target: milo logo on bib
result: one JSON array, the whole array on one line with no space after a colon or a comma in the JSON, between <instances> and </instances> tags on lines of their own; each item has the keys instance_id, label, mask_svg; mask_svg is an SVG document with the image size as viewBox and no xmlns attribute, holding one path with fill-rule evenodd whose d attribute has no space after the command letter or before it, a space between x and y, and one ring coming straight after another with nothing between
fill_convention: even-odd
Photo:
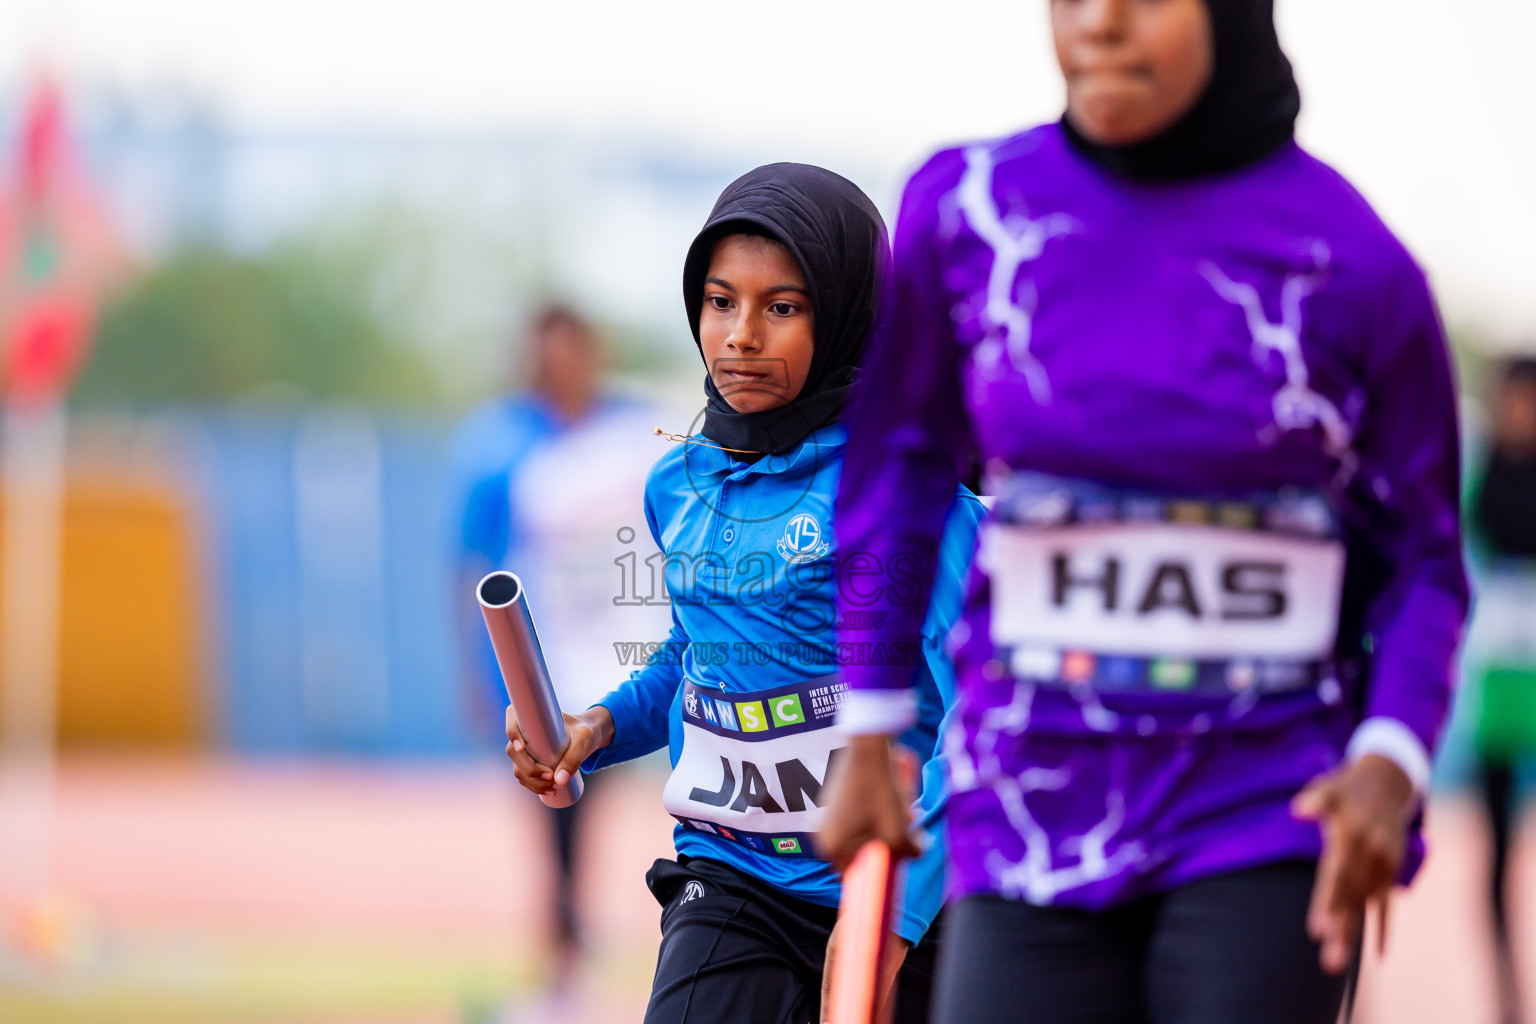
<instances>
[{"instance_id":1,"label":"milo logo on bib","mask_svg":"<svg viewBox=\"0 0 1536 1024\"><path fill-rule=\"evenodd\" d=\"M683 747L663 795L664 806L688 828L731 838L760 851L785 856L810 855L802 836L814 832L819 821L822 793L832 761L840 750L840 739L832 727L843 686L831 676L770 690L736 694L706 688L685 680L683 696Z\"/></svg>"}]
</instances>

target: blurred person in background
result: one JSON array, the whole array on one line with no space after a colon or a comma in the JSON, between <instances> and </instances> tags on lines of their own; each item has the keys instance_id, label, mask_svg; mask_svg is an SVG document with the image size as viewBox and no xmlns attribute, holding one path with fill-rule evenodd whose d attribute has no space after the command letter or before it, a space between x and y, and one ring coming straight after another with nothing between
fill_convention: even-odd
<instances>
[{"instance_id":1,"label":"blurred person in background","mask_svg":"<svg viewBox=\"0 0 1536 1024\"><path fill-rule=\"evenodd\" d=\"M1516 773L1536 751L1536 360L1517 360L1506 366L1494 393L1490 450L1474 487L1471 513L1473 561L1478 571L1478 603L1468 646L1469 659L1475 663L1478 683L1474 738L1477 763L1476 783L1485 802L1492 831L1491 895L1502 1024L1517 1024L1521 1019L1520 995L1510 938L1507 888L1508 856L1517 820Z\"/></svg>"},{"instance_id":2,"label":"blurred person in background","mask_svg":"<svg viewBox=\"0 0 1536 1024\"><path fill-rule=\"evenodd\" d=\"M961 727L946 737L951 894L934 1016L947 1024L1334 1024L1356 965L1365 912L1413 874L1422 856L1418 815L1447 708L1468 595L1461 547L1456 393L1439 318L1423 272L1356 190L1292 138L1301 97L1277 38L1270 0L1052 0L1048 7L1068 104L1060 122L939 152L907 184L897 227L891 327L877 335L854 411L838 503L838 544L875 555L915 551L930 578L960 455L976 443L993 496L964 617L953 631ZM886 741L911 719L905 681L878 665L848 665L842 713L855 739L841 763L821 839L841 865L870 837L903 847L907 824ZM911 606L862 604L885 619L872 638L895 645L919 636Z\"/></svg>"},{"instance_id":3,"label":"blurred person in background","mask_svg":"<svg viewBox=\"0 0 1536 1024\"><path fill-rule=\"evenodd\" d=\"M645 483L645 468L655 453L654 414L641 402L612 393L606 384L606 346L589 322L568 305L550 303L537 313L528 332L527 389L489 402L466 417L452 444L452 463L460 516L459 585L466 598L464 648L475 691L496 710L494 737L502 732L500 711L509 702L473 595L476 582L493 569L510 569L523 579L561 707L585 709L610 689L619 673L614 644L647 639L667 620L665 609L615 602L621 591L615 556L625 549ZM581 951L583 932L576 907L579 829L591 795L566 808L547 810L557 871L552 895L556 965L551 989L563 995Z\"/></svg>"}]
</instances>

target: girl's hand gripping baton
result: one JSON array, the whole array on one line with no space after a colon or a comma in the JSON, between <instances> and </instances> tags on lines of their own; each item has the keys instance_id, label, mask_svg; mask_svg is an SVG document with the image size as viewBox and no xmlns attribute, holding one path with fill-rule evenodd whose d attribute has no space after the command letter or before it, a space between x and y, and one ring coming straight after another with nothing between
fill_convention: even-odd
<instances>
[{"instance_id":1,"label":"girl's hand gripping baton","mask_svg":"<svg viewBox=\"0 0 1536 1024\"><path fill-rule=\"evenodd\" d=\"M871 840L861 847L843 874L841 899L839 911L839 947L832 967L829 1024L878 1024L876 1016L885 993L879 991L879 977L885 944L888 940L895 865L889 846L877 840Z\"/></svg>"},{"instance_id":2,"label":"girl's hand gripping baton","mask_svg":"<svg viewBox=\"0 0 1536 1024\"><path fill-rule=\"evenodd\" d=\"M556 766L568 747L568 736L526 598L526 592L518 576L508 571L495 571L484 577L475 590L507 693L529 753L540 764ZM571 805L582 796L582 778L578 771L564 787L539 798L548 806L557 808Z\"/></svg>"}]
</instances>

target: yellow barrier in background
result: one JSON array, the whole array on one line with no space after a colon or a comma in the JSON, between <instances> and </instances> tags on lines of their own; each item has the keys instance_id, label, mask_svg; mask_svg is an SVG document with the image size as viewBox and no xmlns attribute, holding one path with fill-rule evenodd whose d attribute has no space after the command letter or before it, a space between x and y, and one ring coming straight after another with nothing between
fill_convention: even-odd
<instances>
[{"instance_id":1,"label":"yellow barrier in background","mask_svg":"<svg viewBox=\"0 0 1536 1024\"><path fill-rule=\"evenodd\" d=\"M183 748L202 740L206 730L200 608L193 511L170 489L110 480L71 480L66 490L60 635L58 739L64 747L125 748Z\"/></svg>"}]
</instances>

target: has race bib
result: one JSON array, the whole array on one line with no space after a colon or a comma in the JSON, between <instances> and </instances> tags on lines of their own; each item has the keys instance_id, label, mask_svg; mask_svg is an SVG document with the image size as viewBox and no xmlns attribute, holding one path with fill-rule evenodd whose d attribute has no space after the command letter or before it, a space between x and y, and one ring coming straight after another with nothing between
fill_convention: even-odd
<instances>
[{"instance_id":1,"label":"has race bib","mask_svg":"<svg viewBox=\"0 0 1536 1024\"><path fill-rule=\"evenodd\" d=\"M1334 654L1345 561L1341 528L1330 506L1318 495L1284 495L1239 502L1203 502L1127 492L1031 474L1019 474L1008 482L982 535L977 562L990 579L992 640L1005 653L1014 675L1114 689L1287 689L1316 683L1320 666Z\"/></svg>"},{"instance_id":2,"label":"has race bib","mask_svg":"<svg viewBox=\"0 0 1536 1024\"><path fill-rule=\"evenodd\" d=\"M832 727L845 685L829 676L768 690L748 692L715 691L685 680L683 695L683 748L662 795L665 808L687 829L711 834L766 854L782 856L814 856L809 839L820 823L822 789L832 762L841 747L841 737Z\"/></svg>"}]
</instances>

